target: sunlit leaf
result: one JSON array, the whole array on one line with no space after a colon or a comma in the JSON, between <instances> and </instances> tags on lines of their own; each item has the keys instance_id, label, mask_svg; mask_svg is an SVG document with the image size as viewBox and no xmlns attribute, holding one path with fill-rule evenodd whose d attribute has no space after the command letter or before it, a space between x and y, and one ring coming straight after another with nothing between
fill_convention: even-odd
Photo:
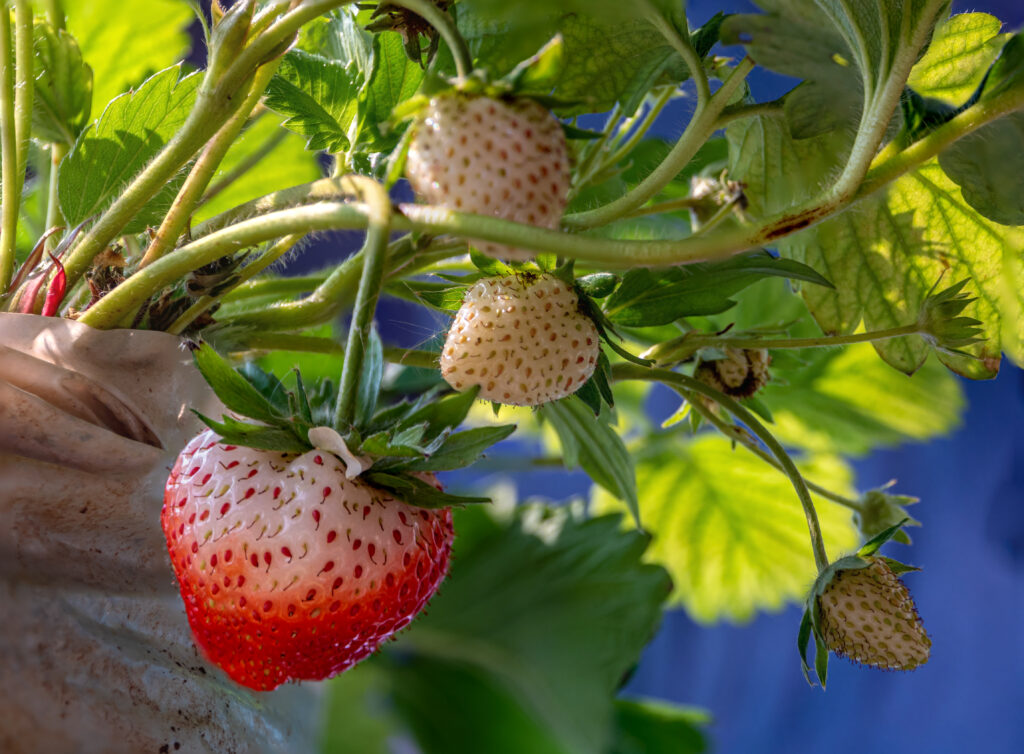
<instances>
[{"instance_id":1,"label":"sunlit leaf","mask_svg":"<svg viewBox=\"0 0 1024 754\"><path fill-rule=\"evenodd\" d=\"M787 603L802 600L816 574L806 521L790 479L742 447L733 450L730 442L720 435L704 434L689 442L676 432L642 452L636 468L642 521L654 537L647 557L669 569L675 587L671 601L686 608L694 619L707 624L718 620L747 621L759 610L778 610ZM849 510L816 497L816 505L830 556L854 548L858 541ZM816 456L799 465L808 479L836 492L850 494L851 471L841 460L830 456ZM623 510L623 505L602 490L597 490L591 504L595 513Z\"/></svg>"},{"instance_id":2,"label":"sunlit leaf","mask_svg":"<svg viewBox=\"0 0 1024 754\"><path fill-rule=\"evenodd\" d=\"M868 345L857 345L841 350L806 352L809 363L803 367L773 370L774 381L770 382L759 395L772 412L774 420L773 432L786 442L812 451L862 455L875 448L913 440L924 440L946 434L958 426L965 407L961 390L955 379L932 358L912 378L888 368L879 361Z\"/></svg>"},{"instance_id":3,"label":"sunlit leaf","mask_svg":"<svg viewBox=\"0 0 1024 754\"><path fill-rule=\"evenodd\" d=\"M1006 35L999 35L1002 24L996 17L983 13L965 13L951 17L937 27L932 41L925 55L915 64L907 84L923 96L938 99L955 106L962 105L974 92L999 52Z\"/></svg>"},{"instance_id":4,"label":"sunlit leaf","mask_svg":"<svg viewBox=\"0 0 1024 754\"><path fill-rule=\"evenodd\" d=\"M60 167L58 193L61 209L68 224L73 226L106 208L158 152L185 121L194 103L201 76L198 72L181 78L181 66L172 66L147 79L137 90L119 97L109 104L96 123L83 133ZM128 226L125 232L139 232L151 224L157 224L170 206L184 177L180 175L162 188Z\"/></svg>"},{"instance_id":5,"label":"sunlit leaf","mask_svg":"<svg viewBox=\"0 0 1024 754\"><path fill-rule=\"evenodd\" d=\"M148 75L172 65L183 59L191 44L187 28L195 18L188 4L179 0L149 0L143 5L128 10L124 3L113 0L62 0L61 6L67 16L67 28L79 43L85 61L92 69L94 81L92 114L98 115L114 97L141 83Z\"/></svg>"}]
</instances>

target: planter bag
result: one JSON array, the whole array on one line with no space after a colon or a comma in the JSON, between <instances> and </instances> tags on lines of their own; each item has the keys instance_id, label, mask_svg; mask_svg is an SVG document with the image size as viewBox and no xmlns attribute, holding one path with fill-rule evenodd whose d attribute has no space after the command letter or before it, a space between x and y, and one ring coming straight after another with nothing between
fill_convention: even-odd
<instances>
[{"instance_id":1,"label":"planter bag","mask_svg":"<svg viewBox=\"0 0 1024 754\"><path fill-rule=\"evenodd\" d=\"M194 647L168 558L159 520L164 482L178 451L201 427L189 408L217 416L222 410L177 337L163 333L125 330L97 331L71 320L0 312L0 598L4 607L0 631L0 752L304 751L315 734L315 708L308 690L293 688L271 694L250 695L203 661Z\"/></svg>"}]
</instances>

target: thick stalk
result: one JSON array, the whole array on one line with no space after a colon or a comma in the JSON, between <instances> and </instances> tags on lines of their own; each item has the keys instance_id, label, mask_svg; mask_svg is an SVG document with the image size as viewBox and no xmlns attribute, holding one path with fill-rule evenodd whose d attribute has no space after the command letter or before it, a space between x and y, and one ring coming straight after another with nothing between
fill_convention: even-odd
<instances>
[{"instance_id":1,"label":"thick stalk","mask_svg":"<svg viewBox=\"0 0 1024 754\"><path fill-rule=\"evenodd\" d=\"M335 427L344 428L351 426L356 415L359 382L366 345L370 339L375 310L383 283L387 252L391 203L385 188L371 179L355 175L352 179L357 191L363 192L369 209L369 225L363 250L363 261L360 280L349 332L335 413Z\"/></svg>"},{"instance_id":2,"label":"thick stalk","mask_svg":"<svg viewBox=\"0 0 1024 754\"><path fill-rule=\"evenodd\" d=\"M258 274L279 259L301 240L302 235L296 234L282 239L261 255L259 259L247 265L240 271L236 285L243 283ZM174 334L180 334L200 316L221 300L225 294L216 296L206 295L202 296L191 306L168 328L167 332Z\"/></svg>"},{"instance_id":3,"label":"thick stalk","mask_svg":"<svg viewBox=\"0 0 1024 754\"><path fill-rule=\"evenodd\" d=\"M18 174L23 179L26 170L31 128L31 120L34 92L33 22L32 10L28 0L15 0L15 56L16 60L15 77L15 125L17 146Z\"/></svg>"},{"instance_id":4,"label":"thick stalk","mask_svg":"<svg viewBox=\"0 0 1024 754\"><path fill-rule=\"evenodd\" d=\"M50 173L48 177L47 206L45 225L46 231L63 224L64 220L60 208L58 194L58 186L59 166L68 150L67 145L60 143L52 143L50 147ZM52 242L48 241L47 246L51 248L56 245L58 238L52 238Z\"/></svg>"},{"instance_id":5,"label":"thick stalk","mask_svg":"<svg viewBox=\"0 0 1024 754\"><path fill-rule=\"evenodd\" d=\"M69 286L81 278L94 257L114 239L131 219L206 142L227 120L242 103L238 95L258 68L283 51L285 45L303 24L334 8L344 4L348 0L317 0L303 3L272 22L245 46L216 80L210 80L209 72L199 91L196 104L180 130L172 137L157 156L129 185L122 194L104 213L90 231L76 246L65 263Z\"/></svg>"},{"instance_id":6,"label":"thick stalk","mask_svg":"<svg viewBox=\"0 0 1024 754\"><path fill-rule=\"evenodd\" d=\"M640 207L655 196L685 168L701 146L708 140L715 131L717 119L754 65L751 59L745 58L737 66L718 91L709 99L706 107L695 112L682 135L662 162L639 184L620 198L594 210L568 215L562 220L566 227L583 229L604 225Z\"/></svg>"},{"instance_id":7,"label":"thick stalk","mask_svg":"<svg viewBox=\"0 0 1024 754\"><path fill-rule=\"evenodd\" d=\"M5 6L0 13L0 163L2 167L2 204L0 208L0 292L7 290L12 280L15 257L16 233L20 203L21 183L17 170L17 145L15 117L14 68L14 50L12 44L10 14Z\"/></svg>"},{"instance_id":8,"label":"thick stalk","mask_svg":"<svg viewBox=\"0 0 1024 754\"><path fill-rule=\"evenodd\" d=\"M698 100L697 106L698 112L706 106L710 97L709 83L703 66L703 62L692 45L688 36L681 34L666 18L662 12L655 7L651 0L635 0L641 4L648 20L682 58L690 72L691 76L695 83Z\"/></svg>"},{"instance_id":9,"label":"thick stalk","mask_svg":"<svg viewBox=\"0 0 1024 754\"><path fill-rule=\"evenodd\" d=\"M661 382L674 389L683 388L683 392L699 393L718 403L749 428L753 433L773 454L793 485L802 506L806 519L816 566L820 573L829 563L817 514L806 483L793 461L779 442L750 411L733 399L689 376L661 369L649 369L631 364L615 364L612 375L617 380L637 380Z\"/></svg>"},{"instance_id":10,"label":"thick stalk","mask_svg":"<svg viewBox=\"0 0 1024 754\"><path fill-rule=\"evenodd\" d=\"M229 148L233 145L252 111L256 106L279 65L279 60L275 60L258 69L253 79L249 92L241 105L230 117L206 145L179 191L171 207L152 240L139 266L144 267L158 259L174 246L206 191L210 181L223 160Z\"/></svg>"}]
</instances>

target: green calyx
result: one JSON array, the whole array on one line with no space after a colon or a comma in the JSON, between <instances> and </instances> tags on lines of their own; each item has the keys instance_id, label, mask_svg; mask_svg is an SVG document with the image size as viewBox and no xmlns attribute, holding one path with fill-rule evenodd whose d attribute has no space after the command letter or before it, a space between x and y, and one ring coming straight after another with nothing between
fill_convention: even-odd
<instances>
[{"instance_id":1,"label":"green calyx","mask_svg":"<svg viewBox=\"0 0 1024 754\"><path fill-rule=\"evenodd\" d=\"M335 426L333 419L337 388L328 379L309 390L296 369L294 388L290 390L281 380L250 363L236 370L208 344L192 345L196 366L232 415L223 415L220 422L195 412L224 442L265 450L301 454L313 449L317 428L333 429L351 455L367 466L360 474L363 479L414 505L431 508L470 503L489 502L489 498L456 496L438 490L415 474L452 470L473 464L487 448L513 433L515 424L456 431L476 399L476 391L442 395L439 388L425 393L413 401L405 401L387 406L377 406L383 374L382 345L374 333L367 345L362 368L355 420L348 426Z\"/></svg>"},{"instance_id":2,"label":"green calyx","mask_svg":"<svg viewBox=\"0 0 1024 754\"><path fill-rule=\"evenodd\" d=\"M895 575L919 569L891 558L875 555L881 546L897 536L912 519L906 518L884 530L869 540L854 554L837 559L820 572L808 594L798 634L798 650L805 679L811 686L815 685L807 659L807 651L812 635L815 643L814 672L822 688L826 687L828 660L830 650L826 642L820 599L841 573L869 568L875 560L882 560Z\"/></svg>"}]
</instances>

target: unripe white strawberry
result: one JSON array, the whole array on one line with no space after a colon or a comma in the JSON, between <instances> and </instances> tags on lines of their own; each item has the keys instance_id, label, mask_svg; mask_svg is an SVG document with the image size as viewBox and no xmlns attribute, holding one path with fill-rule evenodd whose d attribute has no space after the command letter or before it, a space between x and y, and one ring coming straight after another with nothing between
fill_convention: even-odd
<instances>
[{"instance_id":1,"label":"unripe white strawberry","mask_svg":"<svg viewBox=\"0 0 1024 754\"><path fill-rule=\"evenodd\" d=\"M725 348L725 358L700 362L695 370L694 377L730 396L743 398L752 396L766 384L770 378L769 368L770 356L766 349L758 349Z\"/></svg>"},{"instance_id":2,"label":"unripe white strawberry","mask_svg":"<svg viewBox=\"0 0 1024 754\"><path fill-rule=\"evenodd\" d=\"M517 274L480 280L468 289L448 334L440 359L441 371L445 380L459 391L480 385L479 397L510 405L533 406L560 399L577 391L593 375L600 352L598 331L593 321L579 310L579 297L572 287L553 275L532 273Z\"/></svg>"},{"instance_id":3,"label":"unripe white strawberry","mask_svg":"<svg viewBox=\"0 0 1024 754\"><path fill-rule=\"evenodd\" d=\"M826 645L835 653L864 664L887 669L912 670L928 661L931 642L924 629L907 588L882 558L871 558L870 566L839 570L819 598L821 627Z\"/></svg>"},{"instance_id":4,"label":"unripe white strawberry","mask_svg":"<svg viewBox=\"0 0 1024 754\"><path fill-rule=\"evenodd\" d=\"M456 210L491 216L557 230L566 205L570 179L567 147L561 126L552 114L535 101L527 99L496 99L453 93L433 98L416 121L406 163L406 175L414 190L429 203ZM502 259L523 261L532 258L533 252L485 242L474 242L482 252Z\"/></svg>"}]
</instances>

